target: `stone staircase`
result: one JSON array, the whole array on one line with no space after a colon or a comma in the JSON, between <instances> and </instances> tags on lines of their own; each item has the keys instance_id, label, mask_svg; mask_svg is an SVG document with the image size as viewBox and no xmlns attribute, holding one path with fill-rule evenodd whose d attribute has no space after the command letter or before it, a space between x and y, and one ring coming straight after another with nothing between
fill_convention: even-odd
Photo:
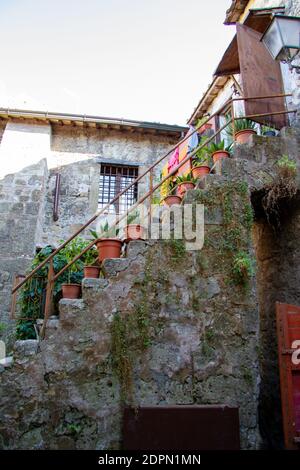
<instances>
[{"instance_id":1,"label":"stone staircase","mask_svg":"<svg viewBox=\"0 0 300 470\"><path fill-rule=\"evenodd\" d=\"M202 250L186 252L184 242L175 240L131 241L126 248L126 258L105 260L103 264L103 279L84 279L82 283L82 298L77 300L64 299L60 301L58 318L51 317L47 324L45 340L16 341L13 367L2 370L0 402L2 417L0 428L0 447L26 449L109 449L120 448L122 439L122 412L124 404L136 407L147 405L169 405L222 404L239 407L242 447L254 449L259 445L257 412L259 389L259 325L258 302L254 279L246 288L233 281L231 267L235 252L232 238L233 230L239 228L243 250L251 255L253 251L250 234L251 228L244 216L251 206L250 191L262 188L272 177L279 150L294 156L299 146L297 133L279 138L254 137L251 145L237 150L236 157L219 163L214 174L201 181L196 189L187 193L183 203L204 203L206 207L205 244ZM262 138L269 150L262 152Z\"/></svg>"}]
</instances>

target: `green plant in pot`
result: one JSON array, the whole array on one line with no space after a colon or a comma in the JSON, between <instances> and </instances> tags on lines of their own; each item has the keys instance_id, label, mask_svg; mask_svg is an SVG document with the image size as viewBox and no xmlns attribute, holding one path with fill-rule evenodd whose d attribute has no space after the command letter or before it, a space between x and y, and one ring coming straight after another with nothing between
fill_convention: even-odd
<instances>
[{"instance_id":1,"label":"green plant in pot","mask_svg":"<svg viewBox=\"0 0 300 470\"><path fill-rule=\"evenodd\" d=\"M85 254L85 260L84 258L85 263L84 270L84 278L99 278L100 272L100 266L97 265L98 257L98 252L93 246L92 248L88 250Z\"/></svg>"},{"instance_id":2,"label":"green plant in pot","mask_svg":"<svg viewBox=\"0 0 300 470\"><path fill-rule=\"evenodd\" d=\"M192 165L192 175L194 179L196 179L204 175L209 174L211 166L211 160L208 147L207 146L199 149L196 153L193 158Z\"/></svg>"},{"instance_id":3,"label":"green plant in pot","mask_svg":"<svg viewBox=\"0 0 300 470\"><path fill-rule=\"evenodd\" d=\"M221 159L230 157L230 154L232 147L233 144L227 145L226 144L224 140L221 141L217 143L211 143L209 147L209 154L210 154L212 158L214 163L215 163Z\"/></svg>"},{"instance_id":4,"label":"green plant in pot","mask_svg":"<svg viewBox=\"0 0 300 470\"><path fill-rule=\"evenodd\" d=\"M100 263L105 259L118 258L121 256L122 241L118 237L119 229L115 227L110 227L107 220L104 225L101 226L100 231L100 238L96 231L90 230L91 235L95 238L95 244L97 248L98 252L98 259Z\"/></svg>"},{"instance_id":5,"label":"green plant in pot","mask_svg":"<svg viewBox=\"0 0 300 470\"><path fill-rule=\"evenodd\" d=\"M127 225L124 227L125 237L126 240L132 240L143 239L144 235L144 228L140 223L140 215L139 211L135 211L130 213L127 215Z\"/></svg>"},{"instance_id":6,"label":"green plant in pot","mask_svg":"<svg viewBox=\"0 0 300 470\"><path fill-rule=\"evenodd\" d=\"M170 177L168 181L168 187L167 185L168 194L167 196L163 198L162 203L165 205L169 206L178 205L181 203L182 199L179 195L175 194L176 190L176 185L174 179L173 181L173 177Z\"/></svg>"},{"instance_id":7,"label":"green plant in pot","mask_svg":"<svg viewBox=\"0 0 300 470\"><path fill-rule=\"evenodd\" d=\"M78 275L80 272L80 280L81 278L84 264L82 260L78 258L67 270L67 283L63 283L61 287L62 289L62 294L64 298L75 299L80 297L81 291L81 284L78 283ZM80 254L82 250L86 247L86 242L80 239L74 239L63 248L60 252L60 256L65 260L66 264L72 262L75 257Z\"/></svg>"},{"instance_id":8,"label":"green plant in pot","mask_svg":"<svg viewBox=\"0 0 300 470\"><path fill-rule=\"evenodd\" d=\"M231 137L234 137L234 140L239 144L244 144L249 142L251 135L257 134L256 133L256 123L253 121L249 119L245 118L239 118L234 121L234 128L231 124L227 132Z\"/></svg>"},{"instance_id":9,"label":"green plant in pot","mask_svg":"<svg viewBox=\"0 0 300 470\"><path fill-rule=\"evenodd\" d=\"M181 197L183 197L187 191L195 188L195 185L196 181L193 177L191 173L189 173L185 175L178 176L175 181L177 189L177 195Z\"/></svg>"}]
</instances>

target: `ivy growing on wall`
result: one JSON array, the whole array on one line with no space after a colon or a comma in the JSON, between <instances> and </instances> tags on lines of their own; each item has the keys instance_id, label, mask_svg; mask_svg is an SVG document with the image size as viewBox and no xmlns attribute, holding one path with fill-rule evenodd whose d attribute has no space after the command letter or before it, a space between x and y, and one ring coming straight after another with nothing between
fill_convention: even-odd
<instances>
[{"instance_id":1,"label":"ivy growing on wall","mask_svg":"<svg viewBox=\"0 0 300 470\"><path fill-rule=\"evenodd\" d=\"M220 267L226 275L227 282L244 286L248 286L249 281L254 274L255 261L249 251L251 235L251 230L253 223L253 209L251 204L248 190L248 186L246 182L230 182L221 186L215 186L199 194L199 201L205 205L207 212L221 206L223 219L221 225L213 228L205 234L205 245L212 248L218 252L221 262Z\"/></svg>"}]
</instances>

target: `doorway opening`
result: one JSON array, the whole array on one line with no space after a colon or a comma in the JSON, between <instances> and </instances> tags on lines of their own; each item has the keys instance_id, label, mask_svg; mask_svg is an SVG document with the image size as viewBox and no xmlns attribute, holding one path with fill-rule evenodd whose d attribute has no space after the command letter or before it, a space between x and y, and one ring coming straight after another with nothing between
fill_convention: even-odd
<instances>
[{"instance_id":1,"label":"doorway opening","mask_svg":"<svg viewBox=\"0 0 300 470\"><path fill-rule=\"evenodd\" d=\"M282 199L278 205L278 209L275 222L271 215L266 216L264 204L269 189L263 189L253 192L251 197L255 216L253 235L257 264L257 286L259 303L260 325L260 333L259 348L261 381L260 388L259 411L259 424L264 448L273 449L283 448L283 434L277 342L275 301L289 304L300 305L300 245L299 241L300 227L300 202L299 193L292 198Z\"/></svg>"}]
</instances>

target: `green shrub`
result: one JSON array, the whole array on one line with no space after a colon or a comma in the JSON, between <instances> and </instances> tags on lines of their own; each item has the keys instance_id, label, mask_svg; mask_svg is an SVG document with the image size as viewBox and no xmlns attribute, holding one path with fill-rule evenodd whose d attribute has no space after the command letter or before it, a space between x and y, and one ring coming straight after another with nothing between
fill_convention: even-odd
<instances>
[{"instance_id":1,"label":"green shrub","mask_svg":"<svg viewBox=\"0 0 300 470\"><path fill-rule=\"evenodd\" d=\"M251 277L253 277L255 272L254 267L254 262L247 252L239 251L235 257L233 263L233 268L232 270L233 272L234 279L238 284L247 285Z\"/></svg>"},{"instance_id":2,"label":"green shrub","mask_svg":"<svg viewBox=\"0 0 300 470\"><path fill-rule=\"evenodd\" d=\"M36 335L34 325L37 318L43 318L43 313L44 309L49 263L45 264L33 277L27 281L20 291L18 302L19 310L19 319L17 322L16 333L17 339L35 339ZM61 287L63 283L81 283L83 276L83 269L84 265L90 263L92 259L96 259L97 254L97 250L92 248L73 264L71 268L63 273L56 281L54 285L53 296L54 312L58 312L58 303L61 298ZM78 237L73 240L68 244L57 254L53 257L53 264L54 272L57 273L64 267L90 243ZM50 255L53 251L52 246L46 246L37 253L28 271L29 273L34 269Z\"/></svg>"}]
</instances>

